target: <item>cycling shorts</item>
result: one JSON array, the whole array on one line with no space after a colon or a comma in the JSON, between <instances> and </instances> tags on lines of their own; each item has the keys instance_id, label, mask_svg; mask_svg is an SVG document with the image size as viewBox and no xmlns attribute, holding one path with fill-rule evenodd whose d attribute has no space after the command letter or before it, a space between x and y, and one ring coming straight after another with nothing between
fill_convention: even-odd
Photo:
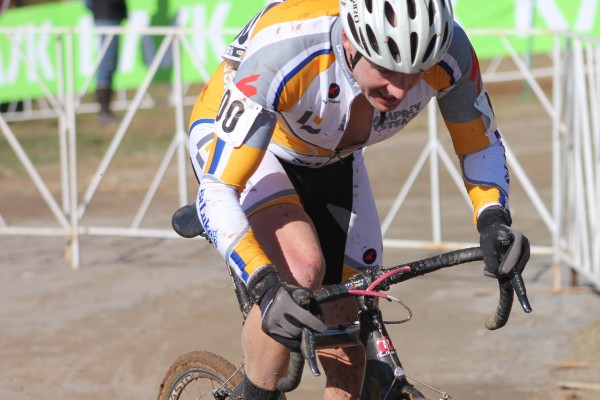
<instances>
[{"instance_id":1,"label":"cycling shorts","mask_svg":"<svg viewBox=\"0 0 600 400\"><path fill-rule=\"evenodd\" d=\"M362 152L357 151L335 163L316 169L289 164L267 151L258 169L250 178L245 189L240 195L240 203L246 215L250 216L260 210L272 205L286 203L303 207L315 226L326 262L326 271L323 284L337 283L366 268L382 264L382 238L378 215ZM192 163L197 177L201 179L214 133L213 124L207 121L207 123L197 124L191 132L190 143Z\"/></svg>"}]
</instances>

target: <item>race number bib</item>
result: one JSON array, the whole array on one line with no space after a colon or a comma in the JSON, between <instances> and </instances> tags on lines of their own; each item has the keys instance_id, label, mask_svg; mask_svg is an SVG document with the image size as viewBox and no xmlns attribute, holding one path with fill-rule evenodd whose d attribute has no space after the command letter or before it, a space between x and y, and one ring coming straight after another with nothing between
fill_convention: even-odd
<instances>
[{"instance_id":1,"label":"race number bib","mask_svg":"<svg viewBox=\"0 0 600 400\"><path fill-rule=\"evenodd\" d=\"M234 147L239 147L249 135L253 125L257 119L262 109L262 107L255 103L241 92L232 81L227 86L224 93L221 104L216 117L215 124L215 130L218 137Z\"/></svg>"}]
</instances>

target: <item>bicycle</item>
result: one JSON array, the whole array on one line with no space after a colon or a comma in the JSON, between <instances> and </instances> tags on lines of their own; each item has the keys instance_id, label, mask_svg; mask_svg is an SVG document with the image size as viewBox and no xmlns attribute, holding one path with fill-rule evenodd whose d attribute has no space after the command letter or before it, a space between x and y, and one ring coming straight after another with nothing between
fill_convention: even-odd
<instances>
[{"instance_id":1,"label":"bicycle","mask_svg":"<svg viewBox=\"0 0 600 400\"><path fill-rule=\"evenodd\" d=\"M410 383L386 329L386 324L397 324L409 321L413 313L402 301L383 293L395 284L445 268L484 259L480 247L473 247L444 253L431 257L388 268L379 267L353 276L347 281L337 284L325 286L313 292L315 299L320 303L351 296L356 298L359 311L357 321L345 325L330 327L324 334L316 334L305 328L302 333L301 352L292 352L287 376L279 380L278 389L283 393L291 392L299 386L302 376L305 360L314 376L320 376L316 354L317 349L354 345L361 345L365 348L366 366L360 396L361 400L374 399L407 400L426 399L422 392ZM221 357L208 351L194 351L181 356L170 366L160 386L158 400L199 399L211 398L221 400L229 399L236 400L242 399L243 364L238 367ZM510 277L499 282L499 300L495 312L486 318L485 325L488 330L499 329L507 323L511 310L515 292L524 311L528 313L532 311L520 272L517 268L512 268ZM202 236L209 241L197 217L195 205L191 204L182 207L175 212L172 219L173 229L180 235L187 238ZM376 296L398 302L407 310L409 316L399 321L384 321ZM233 270L228 268L244 321L252 305L244 284ZM442 389L430 386L411 377L410 379L438 393L442 400L453 398Z\"/></svg>"}]
</instances>

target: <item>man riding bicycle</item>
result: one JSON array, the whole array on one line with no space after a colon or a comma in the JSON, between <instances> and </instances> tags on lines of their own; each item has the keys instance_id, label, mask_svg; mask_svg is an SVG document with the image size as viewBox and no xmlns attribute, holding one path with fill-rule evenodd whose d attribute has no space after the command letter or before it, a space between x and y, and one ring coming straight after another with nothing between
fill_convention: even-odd
<instances>
[{"instance_id":1,"label":"man riding bicycle","mask_svg":"<svg viewBox=\"0 0 600 400\"><path fill-rule=\"evenodd\" d=\"M356 303L345 299L318 307L310 303L310 292L321 285L340 282L355 272L382 264L382 239L378 216L361 149L394 136L435 96L459 158L486 261L485 274L500 278L501 247L497 237L511 237L511 219L508 207L509 180L503 146L486 89L482 82L476 55L463 29L454 22L450 0L291 0L271 3L246 26L229 48L222 63L198 97L190 120L190 155L200 184L197 205L198 216L216 248L246 284L255 303L241 332L245 366L244 399L279 399L276 383L286 372L290 349L297 350L302 327L321 332L329 325L356 320ZM357 346L319 351L320 362L327 377L325 399L354 398L359 391L364 362L363 349ZM526 238L519 245L528 246Z\"/></svg>"}]
</instances>

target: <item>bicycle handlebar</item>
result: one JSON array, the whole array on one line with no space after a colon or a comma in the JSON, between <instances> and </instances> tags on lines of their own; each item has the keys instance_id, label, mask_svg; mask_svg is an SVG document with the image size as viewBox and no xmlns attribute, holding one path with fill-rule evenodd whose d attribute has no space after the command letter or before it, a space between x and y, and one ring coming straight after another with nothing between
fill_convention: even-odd
<instances>
[{"instance_id":1,"label":"bicycle handlebar","mask_svg":"<svg viewBox=\"0 0 600 400\"><path fill-rule=\"evenodd\" d=\"M440 254L435 256L386 269L371 271L356 275L348 281L339 284L331 285L315 291L314 295L318 302L325 302L350 295L349 290L355 290L366 289L376 279L385 273L402 268L410 268L409 272L392 275L384 280L374 290L385 290L391 285L444 268L474 261L479 261L483 259L482 250L478 247L472 247ZM502 275L499 279L499 301L495 313L487 318L485 323L486 329L493 330L503 327L507 323L515 293L525 313L530 313L532 309L529 303L524 282L518 269L513 267L507 277ZM172 217L172 228L183 237L190 238L201 235L209 240L197 217L196 209L194 204L188 204L177 210Z\"/></svg>"},{"instance_id":2,"label":"bicycle handlebar","mask_svg":"<svg viewBox=\"0 0 600 400\"><path fill-rule=\"evenodd\" d=\"M354 275L347 281L337 284L328 285L313 291L313 295L317 302L322 303L350 296L352 291L371 289L375 291L383 291L388 290L390 286L440 269L474 261L483 261L483 254L480 247L472 247L440 254L435 256L389 268L381 268ZM531 309L526 293L525 286L518 268L513 266L508 277L502 275L499 279L499 300L495 312L486 318L485 325L488 330L498 329L506 325L510 315L515 291L524 311L530 313ZM306 360L312 373L316 376L320 375L316 359L314 333L307 328L303 328L301 347L303 356Z\"/></svg>"},{"instance_id":3,"label":"bicycle handlebar","mask_svg":"<svg viewBox=\"0 0 600 400\"><path fill-rule=\"evenodd\" d=\"M435 256L415 261L389 268L382 268L357 274L347 281L337 284L329 285L314 291L313 295L318 302L322 303L349 296L351 290L365 290L379 277L387 273L399 270L403 270L386 278L377 284L374 290L387 290L390 286L440 269L470 262L483 260L483 255L480 247L472 247L440 254ZM486 319L485 326L491 331L502 327L508 322L515 291L520 301L523 309L528 314L531 310L520 271L514 267L508 277L500 277L499 282L499 301L495 313Z\"/></svg>"},{"instance_id":4,"label":"bicycle handlebar","mask_svg":"<svg viewBox=\"0 0 600 400\"><path fill-rule=\"evenodd\" d=\"M435 256L394 267L356 275L348 281L325 287L314 292L315 297L318 302L325 302L349 295L348 291L354 289L365 289L378 277L389 271L408 267L411 271L393 275L386 279L375 288L375 290L385 290L391 285L444 268L469 262L482 260L483 256L480 247L473 247L440 254ZM503 327L508 321L515 292L525 313L533 311L527 297L525 285L518 268L512 268L508 276L500 277L499 282L499 301L495 313L487 318L485 323L486 329L493 330ZM188 204L177 210L172 217L172 227L181 237L191 238L199 235L208 239L197 216L195 204Z\"/></svg>"}]
</instances>

